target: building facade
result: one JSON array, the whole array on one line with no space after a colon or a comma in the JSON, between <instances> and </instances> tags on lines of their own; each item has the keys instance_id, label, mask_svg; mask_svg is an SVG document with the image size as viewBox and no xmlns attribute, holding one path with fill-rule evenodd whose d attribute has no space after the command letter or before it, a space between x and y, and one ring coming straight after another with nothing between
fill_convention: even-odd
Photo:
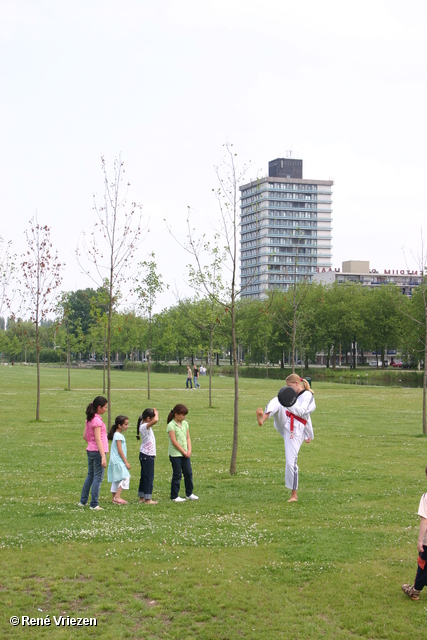
<instances>
[{"instance_id":1,"label":"building facade","mask_svg":"<svg viewBox=\"0 0 427 640\"><path fill-rule=\"evenodd\" d=\"M341 284L349 282L358 283L365 287L374 288L386 284L392 284L400 288L402 294L412 296L412 290L421 284L423 275L420 271L400 269L384 269L380 271L376 269L370 269L370 265L369 261L351 261L342 262L342 269L336 268L318 268L312 279L323 284L331 284L335 282Z\"/></svg>"},{"instance_id":2,"label":"building facade","mask_svg":"<svg viewBox=\"0 0 427 640\"><path fill-rule=\"evenodd\" d=\"M332 189L333 181L303 179L303 161L298 159L280 158L269 162L269 175L241 186L240 268L242 297L264 298L271 289L287 289L294 284L303 280L311 281L314 273L324 269L329 270L332 264Z\"/></svg>"}]
</instances>

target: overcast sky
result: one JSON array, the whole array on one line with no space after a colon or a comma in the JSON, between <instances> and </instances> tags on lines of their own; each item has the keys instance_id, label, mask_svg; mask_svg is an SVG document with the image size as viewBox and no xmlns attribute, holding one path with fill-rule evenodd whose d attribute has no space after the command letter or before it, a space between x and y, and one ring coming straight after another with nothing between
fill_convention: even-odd
<instances>
[{"instance_id":1,"label":"overcast sky","mask_svg":"<svg viewBox=\"0 0 427 640\"><path fill-rule=\"evenodd\" d=\"M195 225L208 233L219 212L211 189L217 186L214 166L221 163L224 141L232 141L239 163L253 163L247 179L268 173L268 161L290 152L304 161L304 178L333 179L333 266L340 267L343 260L368 260L375 270L417 268L411 254L419 252L421 226L427 236L425 187L427 174L426 143L426 53L427 3L421 0L360 0L356 3L339 0L213 0L0 0L0 137L1 237L11 241L17 254L25 249L24 231L36 210L39 222L52 226L53 241L66 265L63 288L69 290L92 285L81 273L73 254L81 232L93 227L92 193L102 195L101 154L111 167L115 156L121 154L130 184L129 199L141 202L149 232L140 250L141 261L154 250L160 273L173 289L185 293L184 276L188 258L166 232L164 218L184 240L187 206L192 208ZM176 302L171 290L159 299L159 308Z\"/></svg>"}]
</instances>

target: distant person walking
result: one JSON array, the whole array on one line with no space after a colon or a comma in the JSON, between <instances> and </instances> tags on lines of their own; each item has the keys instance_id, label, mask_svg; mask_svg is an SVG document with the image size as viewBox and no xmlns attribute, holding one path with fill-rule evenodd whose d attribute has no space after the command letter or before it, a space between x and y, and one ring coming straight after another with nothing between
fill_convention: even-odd
<instances>
[{"instance_id":1,"label":"distant person walking","mask_svg":"<svg viewBox=\"0 0 427 640\"><path fill-rule=\"evenodd\" d=\"M199 387L200 389L201 385L199 383L199 370L197 366L198 365L194 365L193 373L194 379L194 386L195 388Z\"/></svg>"},{"instance_id":2,"label":"distant person walking","mask_svg":"<svg viewBox=\"0 0 427 640\"><path fill-rule=\"evenodd\" d=\"M190 366L187 365L187 372L186 387L188 390L189 386L192 388L192 372Z\"/></svg>"},{"instance_id":3,"label":"distant person walking","mask_svg":"<svg viewBox=\"0 0 427 640\"><path fill-rule=\"evenodd\" d=\"M83 437L89 445L86 447L88 463L88 473L82 489L81 497L79 505L84 507L88 502L90 490L91 496L90 508L97 511L103 510L99 505L99 494L105 471L107 464L105 454L109 452L106 427L101 417L107 410L108 404L106 397L98 396L87 406L86 413L86 422Z\"/></svg>"},{"instance_id":4,"label":"distant person walking","mask_svg":"<svg viewBox=\"0 0 427 640\"><path fill-rule=\"evenodd\" d=\"M286 460L285 475L285 486L292 490L291 497L287 502L296 502L298 485L298 456L299 450L304 440L308 443L314 437L310 414L316 409L313 393L308 382L296 374L290 374L286 379L287 386L292 387L297 394L297 398L294 404L287 409L280 403L277 397L273 398L268 404L265 411L261 408L256 409L257 420L260 427L272 414L274 418L274 426L284 439Z\"/></svg>"},{"instance_id":5,"label":"distant person walking","mask_svg":"<svg viewBox=\"0 0 427 640\"><path fill-rule=\"evenodd\" d=\"M171 483L171 499L175 502L184 502L185 499L178 496L182 474L184 476L186 500L199 500L193 492L193 478L190 458L191 454L191 442L188 422L186 420L188 410L186 406L182 404L177 404L170 412L167 419L167 430L169 437L169 444L168 451L173 473Z\"/></svg>"}]
</instances>

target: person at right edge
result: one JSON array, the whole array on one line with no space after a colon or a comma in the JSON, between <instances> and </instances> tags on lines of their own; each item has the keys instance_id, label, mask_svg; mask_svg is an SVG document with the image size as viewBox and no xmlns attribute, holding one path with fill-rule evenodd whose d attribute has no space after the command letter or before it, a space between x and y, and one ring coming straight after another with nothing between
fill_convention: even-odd
<instances>
[{"instance_id":1,"label":"person at right edge","mask_svg":"<svg viewBox=\"0 0 427 640\"><path fill-rule=\"evenodd\" d=\"M418 551L417 570L414 583L413 585L407 584L403 584L402 587L403 592L412 600L419 600L420 592L427 584L427 501L427 493L424 493L421 498L418 511L418 515L421 517L417 547ZM425 472L427 477L427 466Z\"/></svg>"}]
</instances>

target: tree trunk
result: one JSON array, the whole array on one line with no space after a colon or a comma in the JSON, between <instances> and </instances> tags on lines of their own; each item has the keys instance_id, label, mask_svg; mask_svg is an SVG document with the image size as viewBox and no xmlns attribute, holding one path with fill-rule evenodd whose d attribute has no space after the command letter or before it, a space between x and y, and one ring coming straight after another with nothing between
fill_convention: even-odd
<instances>
[{"instance_id":1,"label":"tree trunk","mask_svg":"<svg viewBox=\"0 0 427 640\"><path fill-rule=\"evenodd\" d=\"M105 329L104 340L104 347L103 351L104 355L103 370L103 392L105 395L106 383L106 342L107 338L106 333L107 329Z\"/></svg>"},{"instance_id":2,"label":"tree trunk","mask_svg":"<svg viewBox=\"0 0 427 640\"><path fill-rule=\"evenodd\" d=\"M232 325L232 354L234 362L234 412L233 435L232 456L230 466L230 475L235 475L237 471L237 459L238 437L238 402L239 398L238 379L238 368L236 344L235 321L235 309L234 292L232 292L232 307L231 311L232 315L231 317ZM230 352L230 358L231 356L231 350Z\"/></svg>"},{"instance_id":3,"label":"tree trunk","mask_svg":"<svg viewBox=\"0 0 427 640\"><path fill-rule=\"evenodd\" d=\"M268 379L268 357L267 340L267 335L265 338L265 356L266 374L266 379Z\"/></svg>"},{"instance_id":4,"label":"tree trunk","mask_svg":"<svg viewBox=\"0 0 427 640\"><path fill-rule=\"evenodd\" d=\"M36 358L37 380L37 391L36 414L36 420L38 421L40 418L40 368L39 351L40 351L39 340L38 313L37 315L36 320Z\"/></svg>"},{"instance_id":5,"label":"tree trunk","mask_svg":"<svg viewBox=\"0 0 427 640\"><path fill-rule=\"evenodd\" d=\"M211 329L210 334L209 360L209 406L211 409L212 405L212 384L213 362L213 329Z\"/></svg>"},{"instance_id":6,"label":"tree trunk","mask_svg":"<svg viewBox=\"0 0 427 640\"><path fill-rule=\"evenodd\" d=\"M427 325L427 304L425 307L425 317L426 321L425 332L425 338L424 361L424 365L423 388L423 434L427 436L427 420L426 415L427 407L426 403L427 401L426 397L427 381Z\"/></svg>"},{"instance_id":7,"label":"tree trunk","mask_svg":"<svg viewBox=\"0 0 427 640\"><path fill-rule=\"evenodd\" d=\"M149 347L148 351L147 366L147 398L150 399L150 371L151 349L151 310L149 313L149 341L148 345Z\"/></svg>"},{"instance_id":8,"label":"tree trunk","mask_svg":"<svg viewBox=\"0 0 427 640\"><path fill-rule=\"evenodd\" d=\"M113 266L111 265L110 275L109 292L109 305L108 314L107 337L107 390L108 412L108 425L112 425L111 418L111 371L110 360L111 338L111 325L112 317L113 295L112 283L113 273Z\"/></svg>"},{"instance_id":9,"label":"tree trunk","mask_svg":"<svg viewBox=\"0 0 427 640\"><path fill-rule=\"evenodd\" d=\"M68 373L68 389L70 392L71 388L71 378L70 374L71 366L71 356L70 345L69 330L69 326L67 321L67 353Z\"/></svg>"}]
</instances>

